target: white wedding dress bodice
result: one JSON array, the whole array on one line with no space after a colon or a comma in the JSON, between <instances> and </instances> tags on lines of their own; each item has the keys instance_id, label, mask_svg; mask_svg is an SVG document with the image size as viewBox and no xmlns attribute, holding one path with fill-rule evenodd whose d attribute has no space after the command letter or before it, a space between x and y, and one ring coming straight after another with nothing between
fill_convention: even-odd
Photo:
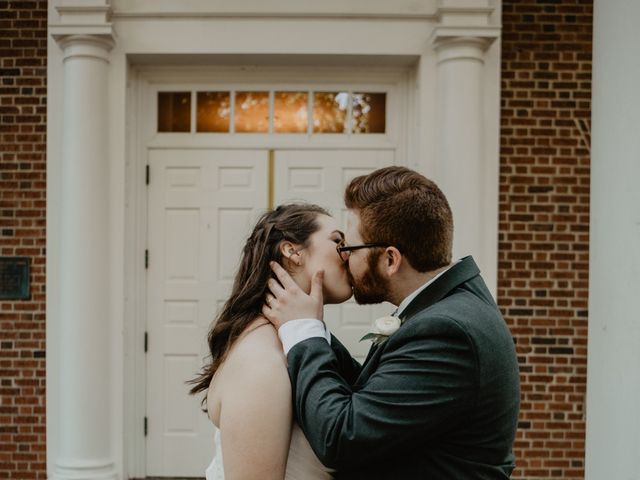
<instances>
[{"instance_id":1,"label":"white wedding dress bodice","mask_svg":"<svg viewBox=\"0 0 640 480\"><path fill-rule=\"evenodd\" d=\"M212 461L208 467L205 472L206 480L224 480L224 474L223 465L221 444L220 435L220 430L214 426L215 430L214 443L214 457Z\"/></svg>"},{"instance_id":2,"label":"white wedding dress bodice","mask_svg":"<svg viewBox=\"0 0 640 480\"><path fill-rule=\"evenodd\" d=\"M330 472L318 459L314 453L302 431L297 424L293 424L292 433L284 480L324 480L332 478ZM206 480L224 480L223 458L220 435L220 430L216 428L214 440L215 448L215 454L213 459L206 471Z\"/></svg>"}]
</instances>

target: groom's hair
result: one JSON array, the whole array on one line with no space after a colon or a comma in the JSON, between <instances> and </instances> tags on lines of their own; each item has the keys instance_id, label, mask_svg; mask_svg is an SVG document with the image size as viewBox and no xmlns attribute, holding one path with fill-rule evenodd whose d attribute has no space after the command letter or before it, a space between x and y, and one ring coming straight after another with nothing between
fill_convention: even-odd
<instances>
[{"instance_id":1,"label":"groom's hair","mask_svg":"<svg viewBox=\"0 0 640 480\"><path fill-rule=\"evenodd\" d=\"M445 196L435 183L417 172L404 167L394 166L376 170L368 175L354 178L347 187L345 193L345 204L348 209L356 210L360 218L360 234L365 243L379 242L395 246L409 262L413 268L421 272L431 271L447 265L451 262L451 255L453 235L453 222L451 210Z\"/></svg>"}]
</instances>

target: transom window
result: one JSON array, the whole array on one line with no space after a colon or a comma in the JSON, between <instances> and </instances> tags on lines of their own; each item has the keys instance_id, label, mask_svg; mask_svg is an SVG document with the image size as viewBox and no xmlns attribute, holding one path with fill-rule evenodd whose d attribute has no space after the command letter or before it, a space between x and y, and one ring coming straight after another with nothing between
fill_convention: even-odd
<instances>
[{"instance_id":1,"label":"transom window","mask_svg":"<svg viewBox=\"0 0 640 480\"><path fill-rule=\"evenodd\" d=\"M218 133L264 133L287 134L384 134L386 130L386 92L376 92L292 90L232 90L228 91L170 91L158 92L157 132Z\"/></svg>"}]
</instances>

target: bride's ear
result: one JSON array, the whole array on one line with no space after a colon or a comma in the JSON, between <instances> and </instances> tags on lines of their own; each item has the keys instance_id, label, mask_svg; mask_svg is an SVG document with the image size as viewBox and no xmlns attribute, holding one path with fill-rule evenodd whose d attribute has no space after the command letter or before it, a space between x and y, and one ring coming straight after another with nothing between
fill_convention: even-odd
<instances>
[{"instance_id":1,"label":"bride's ear","mask_svg":"<svg viewBox=\"0 0 640 480\"><path fill-rule=\"evenodd\" d=\"M302 260L299 249L299 246L289 241L282 241L279 247L282 258L294 265L298 266L302 266Z\"/></svg>"}]
</instances>

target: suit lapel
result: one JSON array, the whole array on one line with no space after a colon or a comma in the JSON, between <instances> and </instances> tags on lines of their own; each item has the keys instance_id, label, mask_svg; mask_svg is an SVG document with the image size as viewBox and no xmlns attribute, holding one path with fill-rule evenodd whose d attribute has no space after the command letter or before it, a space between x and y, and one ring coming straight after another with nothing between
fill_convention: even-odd
<instances>
[{"instance_id":1,"label":"suit lapel","mask_svg":"<svg viewBox=\"0 0 640 480\"><path fill-rule=\"evenodd\" d=\"M363 365L362 369L354 385L356 387L365 383L370 376L378 365L379 359L384 349L383 345L372 346Z\"/></svg>"},{"instance_id":2,"label":"suit lapel","mask_svg":"<svg viewBox=\"0 0 640 480\"><path fill-rule=\"evenodd\" d=\"M363 365L363 368L367 365L369 361L377 349L378 349L379 345L374 345L372 344L364 361L362 365Z\"/></svg>"},{"instance_id":3,"label":"suit lapel","mask_svg":"<svg viewBox=\"0 0 640 480\"><path fill-rule=\"evenodd\" d=\"M460 285L468 281L480 273L479 269L471 256L466 256L439 277L434 283L430 285L417 296L405 309L400 315L403 322L410 318L417 313L440 301L452 291Z\"/></svg>"}]
</instances>

